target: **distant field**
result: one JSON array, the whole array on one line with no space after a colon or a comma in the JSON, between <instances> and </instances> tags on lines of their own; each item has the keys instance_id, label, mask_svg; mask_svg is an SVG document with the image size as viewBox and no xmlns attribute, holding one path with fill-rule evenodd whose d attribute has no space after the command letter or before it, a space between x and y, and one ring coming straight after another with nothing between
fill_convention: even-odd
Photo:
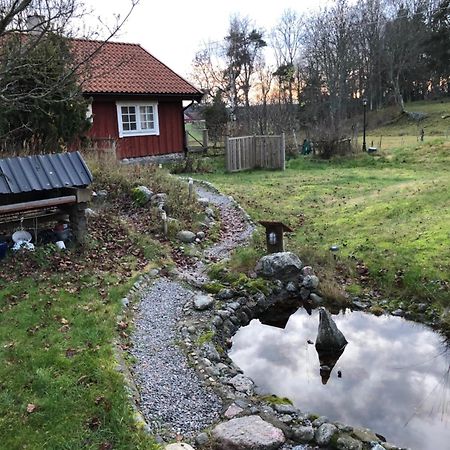
<instances>
[{"instance_id":1,"label":"distant field","mask_svg":"<svg viewBox=\"0 0 450 450\"><path fill-rule=\"evenodd\" d=\"M369 128L367 141L370 145L372 139L377 147L381 136L382 138L382 148L391 148L391 145L400 146L416 143L419 138L422 128L424 131L424 138L425 142L433 138L440 137L446 139L450 139L450 100L441 100L439 101L427 101L408 103L405 104L405 108L408 112L417 113L422 113L426 115L424 119L417 121L412 120L405 115L383 126L373 129L373 123L377 123L377 120L382 112L377 112L369 113L368 118Z\"/></svg>"}]
</instances>

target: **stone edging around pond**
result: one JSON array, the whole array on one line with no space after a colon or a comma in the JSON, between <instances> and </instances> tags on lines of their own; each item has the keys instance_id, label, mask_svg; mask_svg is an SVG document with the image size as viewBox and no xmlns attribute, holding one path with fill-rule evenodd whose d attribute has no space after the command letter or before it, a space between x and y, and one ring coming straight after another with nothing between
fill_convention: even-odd
<instances>
[{"instance_id":1,"label":"stone edging around pond","mask_svg":"<svg viewBox=\"0 0 450 450\"><path fill-rule=\"evenodd\" d=\"M190 362L200 375L222 398L225 407L221 416L223 422L210 430L199 434L196 439L196 448L218 448L222 450L228 448L222 432L227 432L227 426L239 426L240 421L254 421L259 420L289 440L283 449L289 449L298 444L326 446L343 450L361 449L383 450L397 450L401 448L384 442L382 438L367 429L353 427L330 421L326 418L302 412L290 404L276 404L276 397L271 398L274 402L266 401L257 394L258 390L251 379L243 375L242 370L233 363L226 352L231 338L240 327L246 325L254 318L282 299L285 300L299 294L305 300L312 301L316 306L321 303L321 299L315 291L316 283L304 286L302 279L300 283L284 282L276 280L267 296L262 293L250 294L242 290L224 289L214 297L199 293L185 304L182 319L177 325L180 342ZM141 276L131 290L127 298L122 300L125 308L139 299L139 292L158 277L158 270L153 270L148 274ZM149 430L136 405L138 403L137 390L131 376L119 357L119 370L124 373L128 385L129 395L136 412L137 425L145 429ZM249 216L232 197L228 197L249 222L253 223ZM315 276L309 266L303 269L303 276ZM198 182L217 193L220 192L208 182ZM270 448L278 448L283 444L281 440ZM245 422L245 429L251 428L252 424ZM269 448L265 445L251 448ZM261 423L255 424L256 430Z\"/></svg>"},{"instance_id":2,"label":"stone edging around pond","mask_svg":"<svg viewBox=\"0 0 450 450\"><path fill-rule=\"evenodd\" d=\"M401 448L383 441L384 439L368 429L353 427L330 421L325 417L318 417L313 414L302 412L290 404L276 404L277 398L273 398L274 403L268 402L257 394L258 390L251 379L243 375L242 370L233 363L226 352L231 338L241 326L246 326L253 319L278 302L291 298L299 293L293 291L292 280L284 283L276 282L272 292L267 296L260 292L252 295L239 291L224 289L216 295L215 299L209 296L209 304L204 297L198 303L204 310L200 311L196 310L196 299L187 303L184 309L184 319L178 323L178 330L184 347L191 363L205 380L222 398L225 406L221 419L229 420L258 415L265 421L282 430L290 445L303 444L325 446L342 450L363 449L384 450L397 450ZM197 445L201 448L213 440L222 438L214 427L209 434L203 433L197 437ZM308 288L301 285L296 288L302 291L302 298L306 294L305 290L315 298L319 298L312 287ZM307 274L310 275L311 268L307 267Z\"/></svg>"}]
</instances>

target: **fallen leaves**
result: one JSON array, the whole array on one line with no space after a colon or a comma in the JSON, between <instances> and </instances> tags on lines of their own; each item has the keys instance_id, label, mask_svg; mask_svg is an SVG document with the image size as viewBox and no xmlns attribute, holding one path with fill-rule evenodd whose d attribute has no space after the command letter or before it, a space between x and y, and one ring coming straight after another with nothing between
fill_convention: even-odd
<instances>
[{"instance_id":1,"label":"fallen leaves","mask_svg":"<svg viewBox=\"0 0 450 450\"><path fill-rule=\"evenodd\" d=\"M35 412L37 408L36 404L30 403L28 404L26 409L27 413L31 414Z\"/></svg>"},{"instance_id":2,"label":"fallen leaves","mask_svg":"<svg viewBox=\"0 0 450 450\"><path fill-rule=\"evenodd\" d=\"M128 328L128 323L124 321L119 321L117 324L118 331L119 330L124 330Z\"/></svg>"},{"instance_id":3,"label":"fallen leaves","mask_svg":"<svg viewBox=\"0 0 450 450\"><path fill-rule=\"evenodd\" d=\"M88 428L89 428L94 431L99 429L101 425L101 421L100 418L95 416L88 420L87 423Z\"/></svg>"}]
</instances>

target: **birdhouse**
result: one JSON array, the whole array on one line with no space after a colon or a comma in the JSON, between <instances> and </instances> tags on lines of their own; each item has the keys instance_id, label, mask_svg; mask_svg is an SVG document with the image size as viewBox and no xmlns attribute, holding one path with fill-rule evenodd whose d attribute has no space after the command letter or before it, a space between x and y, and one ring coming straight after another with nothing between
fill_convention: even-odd
<instances>
[{"instance_id":1,"label":"birdhouse","mask_svg":"<svg viewBox=\"0 0 450 450\"><path fill-rule=\"evenodd\" d=\"M265 227L266 231L266 237L267 249L268 253L284 252L283 232L293 232L293 230L288 227L281 222L265 221L258 222Z\"/></svg>"}]
</instances>

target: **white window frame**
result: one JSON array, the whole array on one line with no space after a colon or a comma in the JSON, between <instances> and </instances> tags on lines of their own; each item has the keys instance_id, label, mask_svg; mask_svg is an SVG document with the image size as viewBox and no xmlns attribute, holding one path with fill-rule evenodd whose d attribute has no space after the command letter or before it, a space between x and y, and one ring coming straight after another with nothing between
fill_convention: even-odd
<instances>
[{"instance_id":1,"label":"white window frame","mask_svg":"<svg viewBox=\"0 0 450 450\"><path fill-rule=\"evenodd\" d=\"M160 135L159 127L158 102L139 101L137 102L116 102L117 112L117 117L119 134L119 138L133 136ZM137 128L136 130L123 130L122 114L121 107L135 107ZM139 107L143 106L153 106L153 113L154 127L151 129L142 129L141 125Z\"/></svg>"}]
</instances>

